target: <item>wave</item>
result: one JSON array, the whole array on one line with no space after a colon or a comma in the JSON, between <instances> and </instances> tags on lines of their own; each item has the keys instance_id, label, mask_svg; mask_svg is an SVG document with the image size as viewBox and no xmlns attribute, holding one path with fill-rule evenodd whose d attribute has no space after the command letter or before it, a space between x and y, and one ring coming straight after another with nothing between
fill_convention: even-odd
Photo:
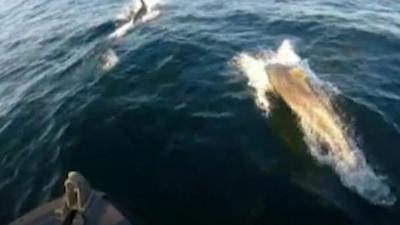
<instances>
[{"instance_id":1,"label":"wave","mask_svg":"<svg viewBox=\"0 0 400 225\"><path fill-rule=\"evenodd\" d=\"M260 54L240 53L234 60L235 64L248 79L249 86L253 88L257 106L263 110L268 117L271 110L270 93L280 96L296 114L304 136L304 140L311 154L319 163L331 166L339 176L342 183L346 186L374 204L386 206L394 205L396 198L392 193L388 185L384 181L386 177L376 174L368 164L363 153L358 146L352 134L353 128L343 122L342 115L333 108L332 100L334 91L326 89L330 85L325 85L312 71L305 60L301 59L295 52L290 42L285 40L277 52L267 51ZM265 69L278 66L277 71ZM294 78L288 76L295 74Z\"/></svg>"}]
</instances>

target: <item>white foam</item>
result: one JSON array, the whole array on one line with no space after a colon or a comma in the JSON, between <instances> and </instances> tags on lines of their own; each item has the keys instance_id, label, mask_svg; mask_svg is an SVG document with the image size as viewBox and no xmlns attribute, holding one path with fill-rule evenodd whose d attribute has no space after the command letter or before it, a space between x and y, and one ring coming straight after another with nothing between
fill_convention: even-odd
<instances>
[{"instance_id":1,"label":"white foam","mask_svg":"<svg viewBox=\"0 0 400 225\"><path fill-rule=\"evenodd\" d=\"M143 17L141 22L144 23L148 22L155 19L160 15L160 11L156 10L152 11L151 11Z\"/></svg>"},{"instance_id":2,"label":"white foam","mask_svg":"<svg viewBox=\"0 0 400 225\"><path fill-rule=\"evenodd\" d=\"M296 112L299 118L299 122L304 134L304 139L308 147L311 154L319 163L331 166L339 176L342 183L346 186L374 204L390 206L396 202L396 198L391 192L390 188L385 182L385 177L376 174L373 170L367 163L362 151L358 147L354 138L349 131L353 129L342 122L341 115L334 111L331 101L331 96L328 91L324 90L325 85L319 85L321 82L308 66L295 52L290 42L286 39L275 54L269 52L262 57L257 56L246 53L239 54L235 59L235 62L238 67L248 79L248 83L255 91L255 98L258 106L268 114L270 110L270 104L266 94L272 90L265 68L266 65L273 64L279 64L292 67L295 66L301 68L306 74L307 79L310 80L309 85L314 89L318 99L327 109L319 112L318 109L312 110L304 110L304 112ZM323 129L317 124L320 118L327 122L328 127ZM319 113L318 117L314 113Z\"/></svg>"},{"instance_id":3,"label":"white foam","mask_svg":"<svg viewBox=\"0 0 400 225\"><path fill-rule=\"evenodd\" d=\"M115 67L119 60L117 55L116 54L112 49L108 49L101 57L101 68L104 72L108 72L109 71Z\"/></svg>"},{"instance_id":4,"label":"white foam","mask_svg":"<svg viewBox=\"0 0 400 225\"><path fill-rule=\"evenodd\" d=\"M118 15L117 13L116 19L119 23L119 21L124 22L129 21L132 16L133 15L139 10L141 5L139 4L135 4L135 1L131 1L128 5L124 6L124 7L120 13Z\"/></svg>"},{"instance_id":5,"label":"white foam","mask_svg":"<svg viewBox=\"0 0 400 225\"><path fill-rule=\"evenodd\" d=\"M150 11L154 11L157 7L161 6L165 1L161 0L145 0L146 5L147 5L150 10Z\"/></svg>"},{"instance_id":6,"label":"white foam","mask_svg":"<svg viewBox=\"0 0 400 225\"><path fill-rule=\"evenodd\" d=\"M257 57L247 53L243 53L234 58L234 63L243 73L243 74L247 76L248 80L248 85L253 88L255 92L254 94L257 106L261 109L268 115L270 111L271 106L266 94L271 88L269 80L267 75L265 69L266 64L262 57Z\"/></svg>"}]
</instances>

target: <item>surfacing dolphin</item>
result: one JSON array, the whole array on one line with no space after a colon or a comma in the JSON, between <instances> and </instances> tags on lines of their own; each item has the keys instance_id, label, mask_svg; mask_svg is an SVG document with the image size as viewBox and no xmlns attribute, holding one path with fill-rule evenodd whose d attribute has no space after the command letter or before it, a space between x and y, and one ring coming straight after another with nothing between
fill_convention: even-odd
<instances>
[{"instance_id":1,"label":"surfacing dolphin","mask_svg":"<svg viewBox=\"0 0 400 225\"><path fill-rule=\"evenodd\" d=\"M284 42L278 51L277 57L282 63L276 63L268 64L265 68L270 84L270 92L282 98L289 107L297 116L303 127L306 127L308 132L311 132L316 141L320 142L325 153L336 157L344 163L347 167L352 168L357 167L357 158L353 150L353 145L339 116L330 103L326 93L321 88L314 85L305 71L296 63L300 59L296 58L290 62L285 62L285 59L294 58L288 50L292 48L289 42Z\"/></svg>"},{"instance_id":2,"label":"surfacing dolphin","mask_svg":"<svg viewBox=\"0 0 400 225\"><path fill-rule=\"evenodd\" d=\"M357 145L356 140L352 134L350 125L345 123L340 112L334 105L331 94L325 88L323 84L311 71L306 64L294 51L289 41L285 40L276 52L266 52L269 54L253 55L246 53L242 53L235 59L235 63L248 79L248 83L254 90L254 96L258 107L264 111L267 117L271 111L269 99L271 95L281 98L296 116L305 141L311 154L319 163L331 166L340 177L341 182L346 186L374 204L385 206L390 206L396 203L397 198L386 183L384 177L375 173L362 152Z\"/></svg>"},{"instance_id":3,"label":"surfacing dolphin","mask_svg":"<svg viewBox=\"0 0 400 225\"><path fill-rule=\"evenodd\" d=\"M133 19L133 23L135 23L139 20L143 18L148 12L148 8L145 2L143 1L145 0L140 0L141 4L141 6L138 12L134 15Z\"/></svg>"}]
</instances>

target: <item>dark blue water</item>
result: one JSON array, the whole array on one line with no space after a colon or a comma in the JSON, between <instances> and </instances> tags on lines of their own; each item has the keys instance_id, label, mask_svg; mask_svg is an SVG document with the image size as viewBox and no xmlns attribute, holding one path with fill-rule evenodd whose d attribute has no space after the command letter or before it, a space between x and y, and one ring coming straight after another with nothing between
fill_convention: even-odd
<instances>
[{"instance_id":1,"label":"dark blue water","mask_svg":"<svg viewBox=\"0 0 400 225\"><path fill-rule=\"evenodd\" d=\"M396 0L371 1L355 0L264 1L260 0L202 1L169 0L161 3L159 17L137 27L116 43L111 43L107 37L115 30L114 18L129 1L123 0L84 1L80 0L0 0L0 224L6 224L24 213L62 193L62 182L68 170L78 170L90 180L93 186L110 194L128 213L130 218L141 224L164 225L208 224L212 225L275 224L352 224L395 225L400 223L400 208L398 203L385 207L374 205L344 186L331 168L321 165L309 155L295 117L282 102L275 104L274 112L268 120L256 106L246 79L230 62L240 52L275 49L285 37L294 42L300 55L307 59L314 72L323 80L332 83L340 92L336 100L346 121L354 128L358 143L370 166L385 178L394 195L399 198L400 170L400 5ZM107 73L100 69L101 56L111 46L119 58L118 64Z\"/></svg>"}]
</instances>

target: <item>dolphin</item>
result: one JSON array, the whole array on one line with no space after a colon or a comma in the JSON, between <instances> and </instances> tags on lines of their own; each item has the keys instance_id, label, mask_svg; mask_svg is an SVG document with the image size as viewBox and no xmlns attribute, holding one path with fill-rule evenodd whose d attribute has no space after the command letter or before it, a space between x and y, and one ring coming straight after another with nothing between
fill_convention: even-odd
<instances>
[{"instance_id":1,"label":"dolphin","mask_svg":"<svg viewBox=\"0 0 400 225\"><path fill-rule=\"evenodd\" d=\"M269 97L273 96L282 100L297 118L299 128L303 131L304 140L311 154L322 164L331 166L340 177L343 184L374 204L386 206L392 205L397 201L396 196L392 194L389 186L384 182L384 178L376 174L368 164L364 155L357 145L353 135L348 129L352 129L343 121L340 113L334 106L330 95L296 53L288 40L284 40L277 51L268 51L258 55L252 55L248 53L242 53L234 59L235 63L248 79L248 85L254 89L254 96L257 105L268 117L271 110Z\"/></svg>"},{"instance_id":2,"label":"dolphin","mask_svg":"<svg viewBox=\"0 0 400 225\"><path fill-rule=\"evenodd\" d=\"M293 62L284 62L284 60L278 60L278 62L266 65L265 70L268 77L270 87L266 90L281 98L297 116L301 123L305 124L322 145L327 153L335 156L345 163L348 167L353 168L357 166L357 159L352 149L352 145L338 114L327 100L328 95L310 80L310 78L304 70L298 63L299 59L295 58ZM285 45L277 52L277 58L291 59L285 52ZM336 151L330 154L329 151Z\"/></svg>"},{"instance_id":3,"label":"dolphin","mask_svg":"<svg viewBox=\"0 0 400 225\"><path fill-rule=\"evenodd\" d=\"M148 12L148 8L145 2L143 1L145 0L140 0L141 4L141 6L138 12L134 15L133 19L133 23L135 23L140 19L142 19Z\"/></svg>"}]
</instances>

